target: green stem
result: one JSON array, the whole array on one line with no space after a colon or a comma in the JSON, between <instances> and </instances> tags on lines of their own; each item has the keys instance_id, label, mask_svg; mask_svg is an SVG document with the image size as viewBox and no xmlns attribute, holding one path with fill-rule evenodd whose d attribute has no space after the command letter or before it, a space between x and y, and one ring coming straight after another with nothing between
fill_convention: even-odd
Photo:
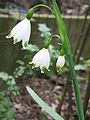
<instances>
[{"instance_id":1,"label":"green stem","mask_svg":"<svg viewBox=\"0 0 90 120\"><path fill-rule=\"evenodd\" d=\"M63 21L61 17L61 15L59 9L55 0L52 0L52 4L56 20L57 27L58 29L62 44L66 57L67 61L68 61L68 65L70 72L73 84L74 91L75 93L76 103L78 116L79 120L85 120L84 115L83 108L80 95L80 91L78 85L78 83L75 70L74 69L74 65L72 56L71 51L71 49L68 36L67 35L66 29Z\"/></svg>"},{"instance_id":2,"label":"green stem","mask_svg":"<svg viewBox=\"0 0 90 120\"><path fill-rule=\"evenodd\" d=\"M52 42L52 38L57 37L60 41L60 36L56 34L52 35L48 38L49 43L50 42Z\"/></svg>"},{"instance_id":3,"label":"green stem","mask_svg":"<svg viewBox=\"0 0 90 120\"><path fill-rule=\"evenodd\" d=\"M33 10L39 7L44 7L48 9L53 13L53 10L48 6L44 4L39 4L35 6L30 9L34 9Z\"/></svg>"},{"instance_id":4,"label":"green stem","mask_svg":"<svg viewBox=\"0 0 90 120\"><path fill-rule=\"evenodd\" d=\"M44 47L47 49L52 41L53 39L51 38L56 37L60 40L60 36L56 34L53 34L55 35L51 35L48 39L45 40ZM60 43L59 45L61 45Z\"/></svg>"},{"instance_id":5,"label":"green stem","mask_svg":"<svg viewBox=\"0 0 90 120\"><path fill-rule=\"evenodd\" d=\"M36 9L40 7L44 7L48 9L53 13L54 13L52 9L48 6L44 4L39 4L35 6L28 10L27 15L26 13L26 18L29 20L32 18L33 14L36 10Z\"/></svg>"},{"instance_id":6,"label":"green stem","mask_svg":"<svg viewBox=\"0 0 90 120\"><path fill-rule=\"evenodd\" d=\"M67 55L67 59L69 64L69 69L71 77L73 84L75 95L76 100L77 110L79 120L85 120L84 117L84 115L82 103L81 99L80 92L77 79L75 69L74 71L74 66L72 56L71 55Z\"/></svg>"}]
</instances>

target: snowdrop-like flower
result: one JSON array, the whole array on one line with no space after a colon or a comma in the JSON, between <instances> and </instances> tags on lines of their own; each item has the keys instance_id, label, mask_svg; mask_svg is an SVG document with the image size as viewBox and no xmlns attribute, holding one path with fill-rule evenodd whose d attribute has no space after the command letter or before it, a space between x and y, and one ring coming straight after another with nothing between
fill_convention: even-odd
<instances>
[{"instance_id":1,"label":"snowdrop-like flower","mask_svg":"<svg viewBox=\"0 0 90 120\"><path fill-rule=\"evenodd\" d=\"M62 56L60 55L57 60L56 65L57 69L59 70L64 66L65 62L65 56L64 55Z\"/></svg>"},{"instance_id":2,"label":"snowdrop-like flower","mask_svg":"<svg viewBox=\"0 0 90 120\"><path fill-rule=\"evenodd\" d=\"M44 49L41 49L38 53L37 52L33 58L31 63L34 64L34 67L40 67L42 74L45 67L48 71L50 63L50 55L48 49L42 48Z\"/></svg>"},{"instance_id":3,"label":"snowdrop-like flower","mask_svg":"<svg viewBox=\"0 0 90 120\"><path fill-rule=\"evenodd\" d=\"M8 36L6 36L6 38L10 38L13 37L14 39L14 44L21 41L22 39L22 45L24 49L28 44L30 36L31 31L31 27L30 20L29 20L26 18L24 19L15 26L12 30Z\"/></svg>"}]
</instances>

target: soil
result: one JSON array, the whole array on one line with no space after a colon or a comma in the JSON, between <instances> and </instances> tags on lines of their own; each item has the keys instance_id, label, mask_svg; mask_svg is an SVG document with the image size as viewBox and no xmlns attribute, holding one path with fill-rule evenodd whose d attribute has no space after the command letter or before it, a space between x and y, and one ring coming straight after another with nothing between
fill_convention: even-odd
<instances>
[{"instance_id":1,"label":"soil","mask_svg":"<svg viewBox=\"0 0 90 120\"><path fill-rule=\"evenodd\" d=\"M68 0L68 3L67 0L57 0L58 5L60 9L62 15L79 15L77 16L81 15L85 15L87 11L89 11L88 14L89 16L90 14L90 10L87 9L90 9L89 7L90 5L90 0ZM42 9L38 11L38 13L43 14L49 13L50 12L46 9L40 8ZM46 3L50 6L51 6L51 2L49 1ZM50 13L51 15L51 12Z\"/></svg>"},{"instance_id":2,"label":"soil","mask_svg":"<svg viewBox=\"0 0 90 120\"><path fill-rule=\"evenodd\" d=\"M44 78L39 78L35 76L31 77L26 75L21 78L18 80L17 81L18 86L19 86L21 91L21 95L16 97L15 96L11 96L12 103L15 109L16 109L16 113L15 120L54 120L51 117L44 112L32 98L28 93L25 88L26 86L30 86L41 98L55 110L58 110L58 106L61 102L62 95L64 91L65 86L67 78L65 74L63 76L61 75L55 76L50 79ZM64 98L63 103L61 109L62 110L58 112L66 119L64 120L77 120L75 106L75 100L73 91L70 86L67 86L71 88L67 89L66 96ZM87 80L85 74L86 73L80 73L79 75L78 73L78 78L80 86L81 94L82 94L82 98L84 99L87 82ZM89 104L87 112L87 116L86 120L90 120L90 104ZM70 96L67 96L70 95L70 92L71 94L71 98ZM69 94L68 94L68 90L69 92ZM70 91L72 91L72 94L71 92Z\"/></svg>"},{"instance_id":3,"label":"soil","mask_svg":"<svg viewBox=\"0 0 90 120\"><path fill-rule=\"evenodd\" d=\"M68 13L69 15L82 15L85 14L86 11L87 11L87 8L89 7L90 1L89 0L68 0L68 3L67 0L60 0L60 1L58 0L60 5L61 12L62 14L67 15ZM90 10L89 11L90 11ZM89 13L90 13L90 12Z\"/></svg>"}]
</instances>

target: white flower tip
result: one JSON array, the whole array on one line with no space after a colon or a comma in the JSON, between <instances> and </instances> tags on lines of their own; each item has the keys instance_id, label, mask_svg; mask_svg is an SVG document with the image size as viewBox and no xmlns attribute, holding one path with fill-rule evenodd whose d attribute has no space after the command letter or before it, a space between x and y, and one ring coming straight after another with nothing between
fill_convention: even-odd
<instances>
[{"instance_id":1,"label":"white flower tip","mask_svg":"<svg viewBox=\"0 0 90 120\"><path fill-rule=\"evenodd\" d=\"M33 62L29 62L30 66L32 63Z\"/></svg>"},{"instance_id":2,"label":"white flower tip","mask_svg":"<svg viewBox=\"0 0 90 120\"><path fill-rule=\"evenodd\" d=\"M42 75L44 72L42 69L41 71Z\"/></svg>"},{"instance_id":3,"label":"white flower tip","mask_svg":"<svg viewBox=\"0 0 90 120\"><path fill-rule=\"evenodd\" d=\"M9 33L6 37L7 39L10 38L11 38L11 33Z\"/></svg>"},{"instance_id":4,"label":"white flower tip","mask_svg":"<svg viewBox=\"0 0 90 120\"><path fill-rule=\"evenodd\" d=\"M6 36L7 39L10 37Z\"/></svg>"}]
</instances>

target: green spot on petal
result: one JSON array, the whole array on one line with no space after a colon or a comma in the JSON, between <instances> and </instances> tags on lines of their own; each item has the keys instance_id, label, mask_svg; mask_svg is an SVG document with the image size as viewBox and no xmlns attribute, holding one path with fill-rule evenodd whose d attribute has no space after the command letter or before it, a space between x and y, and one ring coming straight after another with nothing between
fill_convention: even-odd
<instances>
[{"instance_id":1,"label":"green spot on petal","mask_svg":"<svg viewBox=\"0 0 90 120\"><path fill-rule=\"evenodd\" d=\"M27 45L27 42L28 41L24 42L24 46L26 49Z\"/></svg>"},{"instance_id":2,"label":"green spot on petal","mask_svg":"<svg viewBox=\"0 0 90 120\"><path fill-rule=\"evenodd\" d=\"M62 68L58 66L57 68L56 66L57 72L61 72L62 70Z\"/></svg>"},{"instance_id":3,"label":"green spot on petal","mask_svg":"<svg viewBox=\"0 0 90 120\"><path fill-rule=\"evenodd\" d=\"M41 70L41 73L44 73L45 69L45 66L43 66Z\"/></svg>"},{"instance_id":4,"label":"green spot on petal","mask_svg":"<svg viewBox=\"0 0 90 120\"><path fill-rule=\"evenodd\" d=\"M33 70L36 66L36 64L32 63L33 65L32 64L32 68Z\"/></svg>"}]
</instances>

